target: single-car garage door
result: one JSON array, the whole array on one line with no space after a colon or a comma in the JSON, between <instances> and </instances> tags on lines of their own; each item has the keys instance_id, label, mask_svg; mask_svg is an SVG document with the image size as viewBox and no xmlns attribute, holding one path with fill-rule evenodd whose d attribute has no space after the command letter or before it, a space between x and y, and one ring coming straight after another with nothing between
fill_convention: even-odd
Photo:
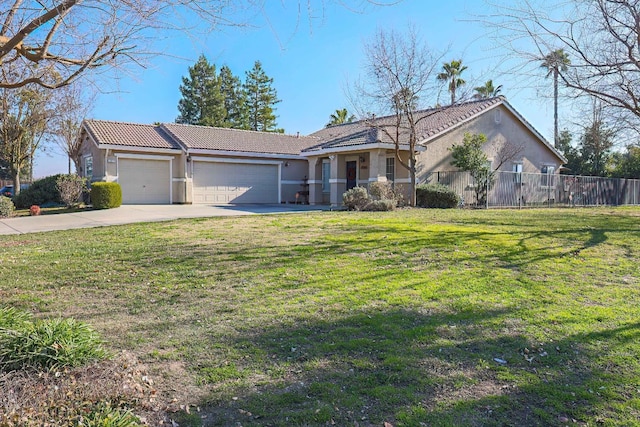
<instances>
[{"instance_id":1,"label":"single-car garage door","mask_svg":"<svg viewBox=\"0 0 640 427\"><path fill-rule=\"evenodd\" d=\"M170 160L131 159L127 158L118 158L118 181L122 189L123 204L167 204L171 202L170 197L170 187L171 183L170 174Z\"/></svg>"},{"instance_id":2,"label":"single-car garage door","mask_svg":"<svg viewBox=\"0 0 640 427\"><path fill-rule=\"evenodd\" d=\"M216 204L239 203L278 203L279 191L278 166L273 164L235 163L213 162L193 161L193 203L199 204L206 203Z\"/></svg>"}]
</instances>

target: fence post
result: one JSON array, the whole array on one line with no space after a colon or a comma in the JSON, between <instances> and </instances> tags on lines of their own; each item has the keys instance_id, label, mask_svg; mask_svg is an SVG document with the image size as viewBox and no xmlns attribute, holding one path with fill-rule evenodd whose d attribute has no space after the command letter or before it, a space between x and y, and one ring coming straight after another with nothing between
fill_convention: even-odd
<instances>
[{"instance_id":1,"label":"fence post","mask_svg":"<svg viewBox=\"0 0 640 427\"><path fill-rule=\"evenodd\" d=\"M486 193L485 198L486 209L488 210L489 206L489 179L488 176L485 182Z\"/></svg>"}]
</instances>

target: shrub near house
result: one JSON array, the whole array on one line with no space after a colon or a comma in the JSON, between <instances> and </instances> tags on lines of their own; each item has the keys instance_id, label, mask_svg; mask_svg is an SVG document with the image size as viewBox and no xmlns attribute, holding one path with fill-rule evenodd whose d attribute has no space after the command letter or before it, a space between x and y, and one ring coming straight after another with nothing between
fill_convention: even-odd
<instances>
[{"instance_id":1,"label":"shrub near house","mask_svg":"<svg viewBox=\"0 0 640 427\"><path fill-rule=\"evenodd\" d=\"M7 197L0 195L0 218L5 218L10 217L12 216L15 209L13 201L8 197Z\"/></svg>"},{"instance_id":2,"label":"shrub near house","mask_svg":"<svg viewBox=\"0 0 640 427\"><path fill-rule=\"evenodd\" d=\"M95 209L108 209L121 206L122 202L122 191L120 185L114 182L93 182L91 189L91 203Z\"/></svg>"},{"instance_id":3,"label":"shrub near house","mask_svg":"<svg viewBox=\"0 0 640 427\"><path fill-rule=\"evenodd\" d=\"M425 208L454 208L458 206L460 202L460 198L454 191L443 185L439 184L424 184L418 186L416 190L417 194L416 198L417 206Z\"/></svg>"},{"instance_id":4,"label":"shrub near house","mask_svg":"<svg viewBox=\"0 0 640 427\"><path fill-rule=\"evenodd\" d=\"M13 199L15 206L20 209L25 209L29 208L33 205L37 205L43 207L62 204L59 192L56 185L58 178L63 175L59 174L40 179L32 183L28 188L23 190L17 195Z\"/></svg>"}]
</instances>

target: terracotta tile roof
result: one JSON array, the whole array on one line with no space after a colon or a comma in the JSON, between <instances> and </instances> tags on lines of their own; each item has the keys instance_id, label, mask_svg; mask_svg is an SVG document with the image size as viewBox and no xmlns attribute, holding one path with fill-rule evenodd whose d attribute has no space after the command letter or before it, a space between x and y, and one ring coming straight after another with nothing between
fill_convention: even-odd
<instances>
[{"instance_id":1,"label":"terracotta tile roof","mask_svg":"<svg viewBox=\"0 0 640 427\"><path fill-rule=\"evenodd\" d=\"M262 132L223 128L177 124L162 124L161 128L174 138L182 143L187 149L194 149L256 153L299 155L302 150L319 142L318 138L306 136L297 136L266 132Z\"/></svg>"},{"instance_id":2,"label":"terracotta tile roof","mask_svg":"<svg viewBox=\"0 0 640 427\"><path fill-rule=\"evenodd\" d=\"M99 144L115 145L127 147L150 148L177 149L181 149L180 145L168 135L156 126L149 125L97 120L84 120L85 129L90 133L94 140Z\"/></svg>"},{"instance_id":3,"label":"terracotta tile roof","mask_svg":"<svg viewBox=\"0 0 640 427\"><path fill-rule=\"evenodd\" d=\"M416 112L416 117L420 120L418 126L418 141L424 141L434 135L452 128L456 125L492 107L506 102L504 97L500 96L483 100L474 101L452 106L424 110ZM309 151L375 142L393 142L379 129L371 129L371 121L360 121L329 127L318 131L310 135L321 139L322 143L308 149ZM379 127L392 124L395 117L390 116L373 119L373 123ZM363 140L365 130L369 130L367 137ZM406 129L400 132L407 135Z\"/></svg>"}]
</instances>

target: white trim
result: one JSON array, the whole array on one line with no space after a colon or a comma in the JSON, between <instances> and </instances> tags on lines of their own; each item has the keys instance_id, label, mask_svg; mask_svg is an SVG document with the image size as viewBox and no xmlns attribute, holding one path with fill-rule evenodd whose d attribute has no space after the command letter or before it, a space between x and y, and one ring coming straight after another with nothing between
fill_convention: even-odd
<instances>
[{"instance_id":1,"label":"white trim","mask_svg":"<svg viewBox=\"0 0 640 427\"><path fill-rule=\"evenodd\" d=\"M187 179L185 178L172 178L172 182L187 182Z\"/></svg>"},{"instance_id":2,"label":"white trim","mask_svg":"<svg viewBox=\"0 0 640 427\"><path fill-rule=\"evenodd\" d=\"M377 149L394 150L395 148L395 144L389 143L372 143L366 144L349 146L332 148L301 152L301 157L321 156L332 153L342 153L349 152L347 153L366 151ZM409 144L400 144L400 151L409 151ZM415 150L421 152L426 150L426 148L418 145L416 145Z\"/></svg>"},{"instance_id":3,"label":"white trim","mask_svg":"<svg viewBox=\"0 0 640 427\"><path fill-rule=\"evenodd\" d=\"M172 156L152 155L148 155L128 153L114 153L116 158L136 159L149 160L165 160L169 161L174 159L176 157Z\"/></svg>"},{"instance_id":4,"label":"white trim","mask_svg":"<svg viewBox=\"0 0 640 427\"><path fill-rule=\"evenodd\" d=\"M282 180L281 183L283 185L300 185L304 184L304 180Z\"/></svg>"},{"instance_id":5,"label":"white trim","mask_svg":"<svg viewBox=\"0 0 640 427\"><path fill-rule=\"evenodd\" d=\"M403 178L401 179L395 179L394 183L409 184L411 183L411 179L409 178Z\"/></svg>"},{"instance_id":6,"label":"white trim","mask_svg":"<svg viewBox=\"0 0 640 427\"><path fill-rule=\"evenodd\" d=\"M380 176L376 177L370 177L368 181L371 182L386 182L388 181L386 177L387 176Z\"/></svg>"},{"instance_id":7,"label":"white trim","mask_svg":"<svg viewBox=\"0 0 640 427\"><path fill-rule=\"evenodd\" d=\"M345 179L329 179L329 183L332 184L346 184L347 180Z\"/></svg>"},{"instance_id":8,"label":"white trim","mask_svg":"<svg viewBox=\"0 0 640 427\"><path fill-rule=\"evenodd\" d=\"M307 183L311 185L322 184L322 180L308 180Z\"/></svg>"},{"instance_id":9,"label":"white trim","mask_svg":"<svg viewBox=\"0 0 640 427\"><path fill-rule=\"evenodd\" d=\"M283 162L279 161L268 160L248 159L227 158L213 157L192 156L192 162L198 161L202 162L219 163L231 163L252 164L256 164L277 165L281 166Z\"/></svg>"},{"instance_id":10,"label":"white trim","mask_svg":"<svg viewBox=\"0 0 640 427\"><path fill-rule=\"evenodd\" d=\"M282 169L283 167L282 162L278 162L277 165L277 179L278 183L277 186L277 190L278 194L276 203L278 203L282 201Z\"/></svg>"},{"instance_id":11,"label":"white trim","mask_svg":"<svg viewBox=\"0 0 640 427\"><path fill-rule=\"evenodd\" d=\"M184 151L177 149L160 148L146 147L126 146L107 144L98 144L98 149L110 149L114 151L130 151L148 153L157 153L168 154L181 155Z\"/></svg>"},{"instance_id":12,"label":"white trim","mask_svg":"<svg viewBox=\"0 0 640 427\"><path fill-rule=\"evenodd\" d=\"M221 155L225 156L242 157L249 157L268 158L272 159L295 160L306 160L306 158L299 155L293 154L277 154L257 152L224 151L222 150L194 149L189 149L187 153L189 155L198 155L207 154L219 156Z\"/></svg>"}]
</instances>

